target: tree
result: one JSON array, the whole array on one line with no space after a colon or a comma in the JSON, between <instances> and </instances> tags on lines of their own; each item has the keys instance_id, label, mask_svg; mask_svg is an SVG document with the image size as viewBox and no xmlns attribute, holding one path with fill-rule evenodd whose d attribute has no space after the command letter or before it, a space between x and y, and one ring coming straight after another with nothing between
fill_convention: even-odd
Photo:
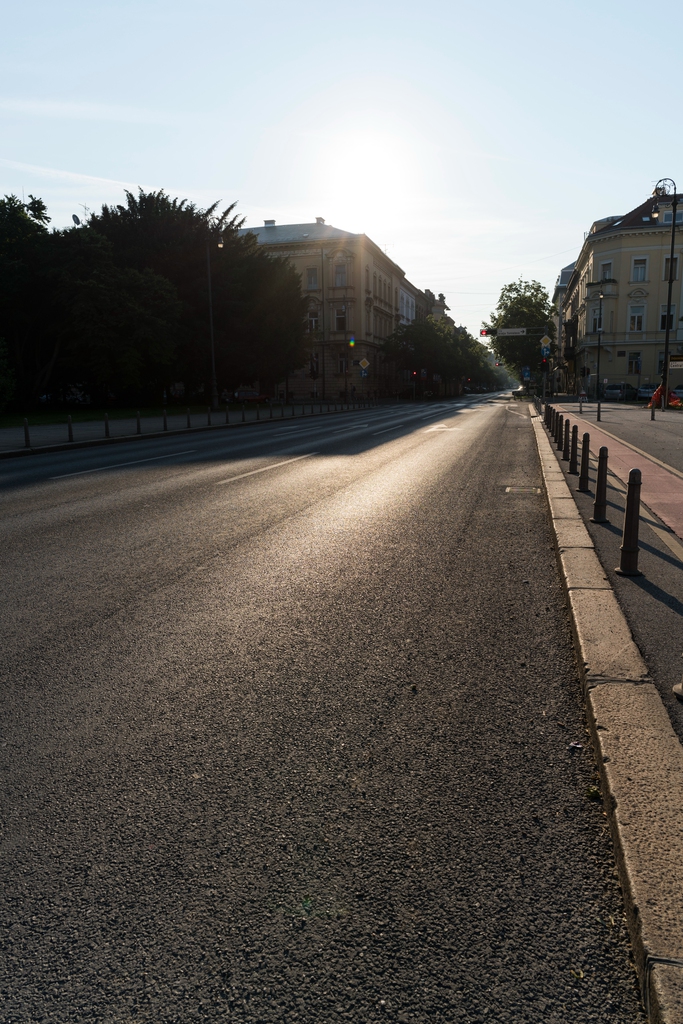
<instances>
[{"instance_id":1,"label":"tree","mask_svg":"<svg viewBox=\"0 0 683 1024\"><path fill-rule=\"evenodd\" d=\"M491 315L488 323L483 323L483 328L496 330L507 327L523 327L534 332L525 336L492 337L492 346L496 354L512 370L520 377L523 366L528 366L532 372L539 370L541 357L540 338L545 331L550 338L552 343L551 352L555 347L555 326L552 318L556 311L552 305L547 290L537 281L526 281L521 278L502 288L495 311Z\"/></svg>"}]
</instances>

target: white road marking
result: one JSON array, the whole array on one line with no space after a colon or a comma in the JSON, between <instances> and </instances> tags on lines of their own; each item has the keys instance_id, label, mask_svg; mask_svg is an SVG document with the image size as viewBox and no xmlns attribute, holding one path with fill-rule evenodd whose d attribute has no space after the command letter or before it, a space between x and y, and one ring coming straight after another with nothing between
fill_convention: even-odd
<instances>
[{"instance_id":1,"label":"white road marking","mask_svg":"<svg viewBox=\"0 0 683 1024\"><path fill-rule=\"evenodd\" d=\"M118 468L164 459L195 452L197 450L193 449L154 457L117 464L114 464L76 472L50 477L53 480L109 470L110 469Z\"/></svg>"},{"instance_id":2,"label":"white road marking","mask_svg":"<svg viewBox=\"0 0 683 1024\"><path fill-rule=\"evenodd\" d=\"M376 432L373 432L372 436L376 436L385 432L400 428L405 424L400 423Z\"/></svg>"},{"instance_id":3,"label":"white road marking","mask_svg":"<svg viewBox=\"0 0 683 1024\"><path fill-rule=\"evenodd\" d=\"M366 423L362 423L360 424L354 424L353 427L349 427L339 428L331 432L345 432L354 429L357 427L366 427L370 424Z\"/></svg>"},{"instance_id":4,"label":"white road marking","mask_svg":"<svg viewBox=\"0 0 683 1024\"><path fill-rule=\"evenodd\" d=\"M264 467L228 478L217 482L219 484L228 484L241 479L268 471L273 470L294 462L314 456L318 452L312 452Z\"/></svg>"},{"instance_id":5,"label":"white road marking","mask_svg":"<svg viewBox=\"0 0 683 1024\"><path fill-rule=\"evenodd\" d=\"M448 431L457 431L463 428L456 426L448 426L447 424L441 423L442 424L437 424L425 429L424 432L428 432L441 431L445 430Z\"/></svg>"}]
</instances>

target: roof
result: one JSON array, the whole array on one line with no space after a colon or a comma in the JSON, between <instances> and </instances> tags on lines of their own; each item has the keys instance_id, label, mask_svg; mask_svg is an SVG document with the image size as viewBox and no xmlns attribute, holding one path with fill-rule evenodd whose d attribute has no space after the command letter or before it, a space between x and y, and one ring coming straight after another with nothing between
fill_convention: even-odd
<instances>
[{"instance_id":1,"label":"roof","mask_svg":"<svg viewBox=\"0 0 683 1024\"><path fill-rule=\"evenodd\" d=\"M341 241L346 239L363 237L362 235L348 232L320 222L283 225L270 224L259 227L247 227L239 230L240 236L250 233L256 235L259 244L274 244L310 241L314 242Z\"/></svg>"},{"instance_id":2,"label":"roof","mask_svg":"<svg viewBox=\"0 0 683 1024\"><path fill-rule=\"evenodd\" d=\"M652 216L652 210L656 197L650 196L646 201L628 213L620 217L610 217L594 222L588 235L607 233L615 231L630 230L637 228L643 229L663 226L662 215L657 219ZM667 204L671 204L673 196L659 196L660 211ZM683 195L677 194L678 203L683 203Z\"/></svg>"}]
</instances>

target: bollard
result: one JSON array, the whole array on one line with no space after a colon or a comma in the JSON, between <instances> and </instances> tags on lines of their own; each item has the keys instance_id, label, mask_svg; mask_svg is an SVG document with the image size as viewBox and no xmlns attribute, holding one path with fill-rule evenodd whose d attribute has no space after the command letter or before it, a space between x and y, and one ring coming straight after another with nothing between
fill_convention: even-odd
<instances>
[{"instance_id":1,"label":"bollard","mask_svg":"<svg viewBox=\"0 0 683 1024\"><path fill-rule=\"evenodd\" d=\"M564 426L564 441L563 448L562 461L569 461L570 432L570 428L569 419L566 419Z\"/></svg>"},{"instance_id":2,"label":"bollard","mask_svg":"<svg viewBox=\"0 0 683 1024\"><path fill-rule=\"evenodd\" d=\"M588 432L584 432L582 439L582 447L580 473L578 485L577 489L584 492L589 490L589 469L590 447L590 436Z\"/></svg>"},{"instance_id":3,"label":"bollard","mask_svg":"<svg viewBox=\"0 0 683 1024\"><path fill-rule=\"evenodd\" d=\"M229 405L230 404L226 403L225 418L225 425L229 424Z\"/></svg>"},{"instance_id":4,"label":"bollard","mask_svg":"<svg viewBox=\"0 0 683 1024\"><path fill-rule=\"evenodd\" d=\"M25 447L30 448L30 440L29 427L27 418L24 418L24 424L23 422L24 429Z\"/></svg>"},{"instance_id":5,"label":"bollard","mask_svg":"<svg viewBox=\"0 0 683 1024\"><path fill-rule=\"evenodd\" d=\"M549 421L550 410L550 406L546 403L545 409L544 412L544 423L547 428Z\"/></svg>"},{"instance_id":6,"label":"bollard","mask_svg":"<svg viewBox=\"0 0 683 1024\"><path fill-rule=\"evenodd\" d=\"M327 406L327 412L329 415L330 411L330 404L328 401Z\"/></svg>"},{"instance_id":7,"label":"bollard","mask_svg":"<svg viewBox=\"0 0 683 1024\"><path fill-rule=\"evenodd\" d=\"M561 413L558 417L557 431L556 436L556 446L559 451L561 451L563 447L564 421L564 417Z\"/></svg>"},{"instance_id":8,"label":"bollard","mask_svg":"<svg viewBox=\"0 0 683 1024\"><path fill-rule=\"evenodd\" d=\"M187 411L187 429L191 428L191 416L190 409L188 406ZM226 416L227 414L227 408L226 410Z\"/></svg>"},{"instance_id":9,"label":"bollard","mask_svg":"<svg viewBox=\"0 0 683 1024\"><path fill-rule=\"evenodd\" d=\"M257 401L256 408L256 421L260 420L260 405Z\"/></svg>"},{"instance_id":10,"label":"bollard","mask_svg":"<svg viewBox=\"0 0 683 1024\"><path fill-rule=\"evenodd\" d=\"M211 426L212 425L211 414L211 410L210 406L208 407L207 408L207 426Z\"/></svg>"},{"instance_id":11,"label":"bollard","mask_svg":"<svg viewBox=\"0 0 683 1024\"><path fill-rule=\"evenodd\" d=\"M578 460L578 426L575 424L572 428L570 460L569 470L570 474L576 474L578 470L577 468Z\"/></svg>"},{"instance_id":12,"label":"bollard","mask_svg":"<svg viewBox=\"0 0 683 1024\"><path fill-rule=\"evenodd\" d=\"M167 410L163 408L163 430L166 431L168 430L167 414Z\"/></svg>"},{"instance_id":13,"label":"bollard","mask_svg":"<svg viewBox=\"0 0 683 1024\"><path fill-rule=\"evenodd\" d=\"M640 496L642 478L640 469L635 468L630 470L629 475L621 547L620 564L615 570L618 574L628 576L638 576L643 574L638 570L638 561L639 549L638 545Z\"/></svg>"},{"instance_id":14,"label":"bollard","mask_svg":"<svg viewBox=\"0 0 683 1024\"><path fill-rule=\"evenodd\" d=\"M243 401L242 406L242 413L241 418L242 422L245 422L245 404Z\"/></svg>"},{"instance_id":15,"label":"bollard","mask_svg":"<svg viewBox=\"0 0 683 1024\"><path fill-rule=\"evenodd\" d=\"M293 405L292 403L291 410L291 414L293 418L295 415L294 403Z\"/></svg>"},{"instance_id":16,"label":"bollard","mask_svg":"<svg viewBox=\"0 0 683 1024\"><path fill-rule=\"evenodd\" d=\"M273 404L271 401L269 404L269 414L270 412L269 418L272 419L273 419Z\"/></svg>"},{"instance_id":17,"label":"bollard","mask_svg":"<svg viewBox=\"0 0 683 1024\"><path fill-rule=\"evenodd\" d=\"M590 521L596 523L601 523L608 522L606 511L606 495L608 452L607 447L602 446L599 451L598 465L596 483L593 514Z\"/></svg>"},{"instance_id":18,"label":"bollard","mask_svg":"<svg viewBox=\"0 0 683 1024\"><path fill-rule=\"evenodd\" d=\"M72 420L71 415L68 415L67 421L68 425L68 438L69 442L73 442L74 438L73 435L73 431Z\"/></svg>"},{"instance_id":19,"label":"bollard","mask_svg":"<svg viewBox=\"0 0 683 1024\"><path fill-rule=\"evenodd\" d=\"M579 411L581 415L582 413L583 397L581 393L580 392L579 399Z\"/></svg>"},{"instance_id":20,"label":"bollard","mask_svg":"<svg viewBox=\"0 0 683 1024\"><path fill-rule=\"evenodd\" d=\"M319 414L322 415L323 413L323 408L322 403L320 403L319 408Z\"/></svg>"},{"instance_id":21,"label":"bollard","mask_svg":"<svg viewBox=\"0 0 683 1024\"><path fill-rule=\"evenodd\" d=\"M141 427L141 423L140 412L141 411L137 410L136 419L136 430L137 434L141 434L142 432Z\"/></svg>"},{"instance_id":22,"label":"bollard","mask_svg":"<svg viewBox=\"0 0 683 1024\"><path fill-rule=\"evenodd\" d=\"M104 418L105 438L109 438L110 434L109 427L109 420L108 415L105 411Z\"/></svg>"},{"instance_id":23,"label":"bollard","mask_svg":"<svg viewBox=\"0 0 683 1024\"><path fill-rule=\"evenodd\" d=\"M311 416L315 415L314 414L314 406L312 402L311 404Z\"/></svg>"},{"instance_id":24,"label":"bollard","mask_svg":"<svg viewBox=\"0 0 683 1024\"><path fill-rule=\"evenodd\" d=\"M281 402L281 418L284 418L284 402Z\"/></svg>"},{"instance_id":25,"label":"bollard","mask_svg":"<svg viewBox=\"0 0 683 1024\"><path fill-rule=\"evenodd\" d=\"M655 421L655 404L653 400L651 403L651 421Z\"/></svg>"}]
</instances>

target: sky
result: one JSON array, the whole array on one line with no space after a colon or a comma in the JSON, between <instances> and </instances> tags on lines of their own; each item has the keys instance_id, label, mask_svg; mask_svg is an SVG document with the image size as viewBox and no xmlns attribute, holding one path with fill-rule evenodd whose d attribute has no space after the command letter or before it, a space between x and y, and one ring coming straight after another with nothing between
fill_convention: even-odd
<instances>
[{"instance_id":1,"label":"sky","mask_svg":"<svg viewBox=\"0 0 683 1024\"><path fill-rule=\"evenodd\" d=\"M215 201L235 206L247 224L312 222L319 215L338 228L365 233L381 246L417 287L445 293L452 317L475 333L494 308L502 286L520 277L539 280L551 292L560 269L575 258L593 219L627 212L645 200L660 177L678 178L683 191L682 140L677 118L677 79L681 63L678 34L661 19L647 19L636 0L531 0L475 2L352 0L323 3L145 0L106 2L95 0L27 0L4 9L0 54L0 194L35 195L45 200L54 227L70 226L72 215L124 200L124 189L159 189L206 206Z\"/></svg>"}]
</instances>

